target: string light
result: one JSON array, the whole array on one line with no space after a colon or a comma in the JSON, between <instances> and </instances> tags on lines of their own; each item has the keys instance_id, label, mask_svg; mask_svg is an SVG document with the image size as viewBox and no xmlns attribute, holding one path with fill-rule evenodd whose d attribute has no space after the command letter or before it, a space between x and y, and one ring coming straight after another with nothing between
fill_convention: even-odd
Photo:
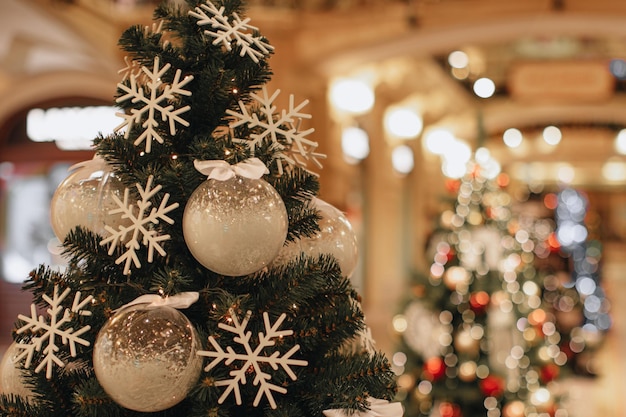
<instances>
[{"instance_id":1,"label":"string light","mask_svg":"<svg viewBox=\"0 0 626 417\"><path fill-rule=\"evenodd\" d=\"M597 266L599 254L596 243L587 242L588 232L585 222L588 206L588 201L581 193L568 187L558 194L558 203L556 211L557 225L556 235L564 253L568 255L573 261L573 270L572 283L584 301L583 303L585 322L585 328L592 332L609 330L611 321L608 311L607 303L603 289L598 285L599 275Z\"/></svg>"}]
</instances>

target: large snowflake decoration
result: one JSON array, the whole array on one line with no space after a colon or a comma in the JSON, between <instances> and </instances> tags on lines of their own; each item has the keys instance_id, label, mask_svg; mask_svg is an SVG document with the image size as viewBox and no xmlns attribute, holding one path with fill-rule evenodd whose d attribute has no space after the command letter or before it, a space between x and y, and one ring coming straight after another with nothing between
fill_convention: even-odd
<instances>
[{"instance_id":1,"label":"large snowflake decoration","mask_svg":"<svg viewBox=\"0 0 626 417\"><path fill-rule=\"evenodd\" d=\"M112 256L118 243L124 242L125 252L116 259L116 264L124 263L124 274L129 275L131 264L140 269L141 265L136 252L140 247L140 234L142 244L148 247L148 262L152 262L155 250L163 257L166 253L160 243L169 239L171 235L158 235L157 230L152 229L149 225L157 225L161 219L169 224L173 224L174 220L167 216L169 212L179 207L178 203L167 205L169 198L169 193L165 194L158 209L154 207L148 212L152 204L150 199L162 189L161 185L152 188L153 176L149 176L145 188L140 185L136 184L141 200L135 203L129 202L129 188L125 189L123 202L115 195L111 195L119 208L109 211L109 215L121 214L122 219L130 219L131 223L129 226L119 225L117 230L106 224L105 229L111 234L99 243L103 245L111 243L108 253Z\"/></svg>"},{"instance_id":2,"label":"large snowflake decoration","mask_svg":"<svg viewBox=\"0 0 626 417\"><path fill-rule=\"evenodd\" d=\"M209 1L192 10L188 14L198 19L197 26L204 26L209 25L217 31L205 30L204 33L216 39L213 42L214 45L222 44L228 51L232 51L232 42L241 47L240 56L248 55L257 64L260 58L270 53L274 48L259 36L255 36L253 33L259 29L249 24L250 18L241 19L236 12L232 14L232 22L229 17L224 15L225 10L224 6L218 8Z\"/></svg>"},{"instance_id":3,"label":"large snowflake decoration","mask_svg":"<svg viewBox=\"0 0 626 417\"><path fill-rule=\"evenodd\" d=\"M264 356L264 349L275 345L275 339L294 334L292 330L278 330L287 315L283 313L272 326L267 313L263 314L266 333L259 332L258 343L254 349L251 342L251 332L245 330L252 312L248 311L241 323L231 308L232 325L220 323L219 327L236 335L233 340L243 347L244 353L237 353L230 345L224 351L212 335L208 338L215 351L198 351L197 355L216 358L204 368L207 372L223 361L227 365L231 365L235 361L242 361L241 367L230 372L231 379L216 381L215 386L226 386L227 388L217 402L222 404L232 391L238 406L242 404L240 385L245 385L248 377L253 371L255 376L252 384L260 387L252 405L257 407L264 395L267 398L271 408L276 409L276 404L272 392L287 393L286 388L271 383L271 375L263 370L262 364L268 364L276 371L280 365L293 381L298 379L290 366L308 366L308 361L290 358L299 350L299 345L295 345L281 357L280 352L276 351L269 356Z\"/></svg>"},{"instance_id":4,"label":"large snowflake decoration","mask_svg":"<svg viewBox=\"0 0 626 417\"><path fill-rule=\"evenodd\" d=\"M34 352L42 352L45 356L35 369L36 374L46 367L46 378L51 379L54 364L64 368L65 364L57 355L60 345L56 344L60 338L61 345L69 345L71 357L76 357L76 343L85 346L91 345L88 341L80 337L92 327L86 325L76 331L71 327L67 327L74 315L90 316L91 312L83 308L91 302L93 298L91 294L81 301L81 292L76 292L71 309L63 307L62 302L69 294L71 290L67 288L59 295L59 287L55 285L52 298L45 294L41 297L49 306L46 311L50 319L48 322L42 315L38 315L35 304L31 304L31 317L19 314L18 318L26 323L16 330L20 334L30 330L35 336L30 339L29 343L17 343L17 349L23 351L15 357L15 363L25 358L24 368L29 368L32 363Z\"/></svg>"},{"instance_id":5,"label":"large snowflake decoration","mask_svg":"<svg viewBox=\"0 0 626 417\"><path fill-rule=\"evenodd\" d=\"M161 78L171 67L169 63L160 68L159 57L154 58L154 65L152 71L145 67L141 67L143 74L135 73L130 68L129 85L118 83L118 88L125 93L116 99L117 104L130 99L133 104L139 103L137 107L131 109L130 113L115 113L125 120L113 130L117 132L126 127L125 138L129 137L131 129L137 124L141 124L143 131L134 142L136 146L145 141L145 152L150 154L153 139L162 144L163 139L157 131L159 124L157 113L160 113L161 121L169 121L169 131L172 136L176 133L176 122L186 127L190 124L179 115L189 110L191 106L186 106L176 109L172 103L178 101L176 95L191 96L191 91L182 88L194 78L191 74L181 79L181 70L177 69L172 84L165 84ZM141 74L146 79L147 95L141 84Z\"/></svg>"},{"instance_id":6,"label":"large snowflake decoration","mask_svg":"<svg viewBox=\"0 0 626 417\"><path fill-rule=\"evenodd\" d=\"M236 119L229 125L232 129L245 124L253 131L248 139L234 138L234 142L246 144L253 157L257 148L269 141L273 152L273 156L277 164L279 174L283 173L284 165L306 167L309 160L321 168L320 159L326 156L317 152L318 143L309 139L308 135L313 132L313 128L301 131L300 126L302 119L310 119L312 115L300 111L309 103L307 99L296 105L294 101L294 96L290 94L288 110L283 109L280 114L276 114L276 107L274 103L281 90L277 90L269 97L267 89L263 87L262 96L252 93L251 97L255 100L257 105L248 109L243 101L239 102L239 112L227 109L226 113Z\"/></svg>"}]
</instances>

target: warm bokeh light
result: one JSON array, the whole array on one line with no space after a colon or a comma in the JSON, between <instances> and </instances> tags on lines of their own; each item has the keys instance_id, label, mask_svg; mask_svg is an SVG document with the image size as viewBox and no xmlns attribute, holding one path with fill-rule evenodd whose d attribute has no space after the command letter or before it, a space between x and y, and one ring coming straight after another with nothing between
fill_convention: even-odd
<instances>
[{"instance_id":1,"label":"warm bokeh light","mask_svg":"<svg viewBox=\"0 0 626 417\"><path fill-rule=\"evenodd\" d=\"M332 83L329 94L330 101L335 108L341 111L355 115L359 114L363 114L369 111L373 107L375 100L374 93L372 87L365 82L357 79L341 78Z\"/></svg>"},{"instance_id":2,"label":"warm bokeh light","mask_svg":"<svg viewBox=\"0 0 626 417\"><path fill-rule=\"evenodd\" d=\"M407 355L403 352L397 352L393 354L392 359L392 363L397 366L401 366L400 367L405 365L407 361Z\"/></svg>"},{"instance_id":3,"label":"warm bokeh light","mask_svg":"<svg viewBox=\"0 0 626 417\"><path fill-rule=\"evenodd\" d=\"M465 285L469 284L471 277L467 270L462 267L458 266L451 266L446 272L444 276L444 282L447 287L451 289L455 289L459 285Z\"/></svg>"},{"instance_id":4,"label":"warm bokeh light","mask_svg":"<svg viewBox=\"0 0 626 417\"><path fill-rule=\"evenodd\" d=\"M405 145L401 145L394 148L391 155L392 159L392 165L395 171L401 174L408 174L413 170L414 166L414 159L413 150L409 146Z\"/></svg>"},{"instance_id":5,"label":"warm bokeh light","mask_svg":"<svg viewBox=\"0 0 626 417\"><path fill-rule=\"evenodd\" d=\"M456 50L449 54L448 61L449 65L453 68L460 69L466 68L469 64L469 59L468 55L464 52L459 50Z\"/></svg>"},{"instance_id":6,"label":"warm bokeh light","mask_svg":"<svg viewBox=\"0 0 626 417\"><path fill-rule=\"evenodd\" d=\"M507 147L512 148L516 148L520 146L523 140L523 135L519 129L513 128L508 128L503 134L503 141Z\"/></svg>"},{"instance_id":7,"label":"warm bokeh light","mask_svg":"<svg viewBox=\"0 0 626 417\"><path fill-rule=\"evenodd\" d=\"M501 171L501 167L500 163L496 160L491 158L482 164L481 163L482 174L485 178L490 179L495 179Z\"/></svg>"},{"instance_id":8,"label":"warm bokeh light","mask_svg":"<svg viewBox=\"0 0 626 417\"><path fill-rule=\"evenodd\" d=\"M501 173L496 177L497 185L501 187L505 187L509 185L510 183L510 176L505 173Z\"/></svg>"},{"instance_id":9,"label":"warm bokeh light","mask_svg":"<svg viewBox=\"0 0 626 417\"><path fill-rule=\"evenodd\" d=\"M491 180L497 177L500 172L502 168L499 162L494 159L491 155L491 152L486 148L482 147L478 148L474 154L474 158L480 167L481 174L486 178Z\"/></svg>"},{"instance_id":10,"label":"warm bokeh light","mask_svg":"<svg viewBox=\"0 0 626 417\"><path fill-rule=\"evenodd\" d=\"M456 139L455 138L443 152L441 155L443 160L442 165L442 173L449 178L461 178L467 171L467 165L472 155L471 147L463 141Z\"/></svg>"},{"instance_id":11,"label":"warm bokeh light","mask_svg":"<svg viewBox=\"0 0 626 417\"><path fill-rule=\"evenodd\" d=\"M491 158L491 154L488 148L482 147L481 147L476 150L475 155L476 162L482 165L483 164L488 162Z\"/></svg>"},{"instance_id":12,"label":"warm bokeh light","mask_svg":"<svg viewBox=\"0 0 626 417\"><path fill-rule=\"evenodd\" d=\"M403 315L396 315L393 319L392 321L392 325L395 331L399 333L402 333L406 331L408 327L408 323L406 317Z\"/></svg>"},{"instance_id":13,"label":"warm bokeh light","mask_svg":"<svg viewBox=\"0 0 626 417\"><path fill-rule=\"evenodd\" d=\"M551 210L554 210L559 202L557 195L553 193L547 193L543 198L543 203L546 207L547 208Z\"/></svg>"},{"instance_id":14,"label":"warm bokeh light","mask_svg":"<svg viewBox=\"0 0 626 417\"><path fill-rule=\"evenodd\" d=\"M575 177L575 170L573 166L569 164L563 163L558 166L557 171L557 177L559 181L563 183L568 184L572 183Z\"/></svg>"},{"instance_id":15,"label":"warm bokeh light","mask_svg":"<svg viewBox=\"0 0 626 417\"><path fill-rule=\"evenodd\" d=\"M464 80L468 78L470 74L470 70L468 66L464 68L452 68L451 71L451 75L455 78L459 80Z\"/></svg>"},{"instance_id":16,"label":"warm bokeh light","mask_svg":"<svg viewBox=\"0 0 626 417\"><path fill-rule=\"evenodd\" d=\"M615 141L615 150L619 153L625 155L626 155L626 129L621 129L616 136Z\"/></svg>"},{"instance_id":17,"label":"warm bokeh light","mask_svg":"<svg viewBox=\"0 0 626 417\"><path fill-rule=\"evenodd\" d=\"M454 136L449 130L443 129L435 129L430 131L426 134L424 139L427 150L432 153L436 155L440 155L444 153L456 140Z\"/></svg>"},{"instance_id":18,"label":"warm bokeh light","mask_svg":"<svg viewBox=\"0 0 626 417\"><path fill-rule=\"evenodd\" d=\"M357 163L367 157L370 151L369 141L369 137L366 131L357 127L348 127L343 129L341 143L344 159L349 163Z\"/></svg>"},{"instance_id":19,"label":"warm bokeh light","mask_svg":"<svg viewBox=\"0 0 626 417\"><path fill-rule=\"evenodd\" d=\"M492 96L495 92L496 87L494 82L490 79L485 77L477 79L473 85L473 90L476 95L481 98L488 98Z\"/></svg>"},{"instance_id":20,"label":"warm bokeh light","mask_svg":"<svg viewBox=\"0 0 626 417\"><path fill-rule=\"evenodd\" d=\"M626 164L620 160L612 158L608 161L602 166L602 174L605 179L609 181L626 181Z\"/></svg>"},{"instance_id":21,"label":"warm bokeh light","mask_svg":"<svg viewBox=\"0 0 626 417\"><path fill-rule=\"evenodd\" d=\"M536 406L540 406L545 405L551 400L551 395L550 391L545 388L540 388L537 390L532 394L530 399L532 404Z\"/></svg>"},{"instance_id":22,"label":"warm bokeh light","mask_svg":"<svg viewBox=\"0 0 626 417\"><path fill-rule=\"evenodd\" d=\"M562 136L561 130L555 126L547 126L543 131L542 137L546 144L554 146L561 142Z\"/></svg>"},{"instance_id":23,"label":"warm bokeh light","mask_svg":"<svg viewBox=\"0 0 626 417\"><path fill-rule=\"evenodd\" d=\"M390 107L385 113L385 127L388 133L400 139L412 139L416 137L421 133L423 126L423 122L421 116L413 109L402 107Z\"/></svg>"},{"instance_id":24,"label":"warm bokeh light","mask_svg":"<svg viewBox=\"0 0 626 417\"><path fill-rule=\"evenodd\" d=\"M465 164L460 164L453 161L444 161L441 168L444 175L449 178L456 179L463 177L467 171Z\"/></svg>"},{"instance_id":25,"label":"warm bokeh light","mask_svg":"<svg viewBox=\"0 0 626 417\"><path fill-rule=\"evenodd\" d=\"M59 149L68 150L90 149L94 138L101 132L110 132L120 125L122 119L115 114L120 110L110 106L93 106L91 107L74 107L39 109L31 109L28 113L26 119L26 131L30 140L37 142L55 141Z\"/></svg>"}]
</instances>

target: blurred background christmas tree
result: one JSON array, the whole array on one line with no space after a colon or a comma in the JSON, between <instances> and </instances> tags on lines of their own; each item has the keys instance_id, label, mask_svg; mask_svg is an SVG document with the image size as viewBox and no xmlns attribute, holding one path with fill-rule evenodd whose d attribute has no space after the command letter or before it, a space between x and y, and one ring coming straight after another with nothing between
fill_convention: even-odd
<instances>
[{"instance_id":1,"label":"blurred background christmas tree","mask_svg":"<svg viewBox=\"0 0 626 417\"><path fill-rule=\"evenodd\" d=\"M406 407L406 414L416 416L475 417L568 416L566 389L557 382L569 374L593 375L592 351L597 348L610 324L607 302L599 284L601 248L584 232L577 233L584 222L586 209L582 195L572 190L529 199L520 205L505 191L508 180L505 174L491 175L488 167L474 160L463 179L448 183L456 196L439 218L427 248L428 270L414 274L411 293L401 313L394 317L393 328L401 334L399 350L393 356L394 369L398 375L399 395ZM574 206L578 226L558 222L555 213L563 220ZM561 242L569 236L566 246Z\"/></svg>"}]
</instances>

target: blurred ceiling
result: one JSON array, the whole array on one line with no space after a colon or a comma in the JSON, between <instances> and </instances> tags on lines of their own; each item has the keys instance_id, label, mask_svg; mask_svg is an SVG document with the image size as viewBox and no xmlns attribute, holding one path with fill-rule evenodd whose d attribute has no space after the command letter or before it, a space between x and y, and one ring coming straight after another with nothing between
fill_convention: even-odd
<instances>
[{"instance_id":1,"label":"blurred ceiling","mask_svg":"<svg viewBox=\"0 0 626 417\"><path fill-rule=\"evenodd\" d=\"M611 158L623 158L615 153L612 141L617 130L626 125L626 90L624 80L609 71L611 63L626 58L626 3L622 0L527 0L516 2L492 0L251 0L249 14L272 42L291 42L290 61L297 68L311 68L321 77L330 77L374 67L380 74L378 87L390 102L420 94L426 102L425 123L452 127L457 135L476 145L485 143L510 171L528 172L528 163L543 162L546 172L551 171L549 164L570 163L581 169L578 181L586 186L604 186L600 171L603 162ZM125 0L3 0L0 6L0 81L0 125L16 111L26 106L60 97L78 97L88 88L94 98L108 101L113 95L122 58L117 48L117 39L122 30L133 23L150 24L155 1ZM532 145L511 151L502 144L502 132L510 127L520 128L528 137L535 137L548 124L562 125L566 144L555 150ZM495 82L496 94L488 99L480 99L472 91L473 81L486 76ZM454 71L448 61L448 55L455 50L466 52L471 64L464 75Z\"/></svg>"}]
</instances>

